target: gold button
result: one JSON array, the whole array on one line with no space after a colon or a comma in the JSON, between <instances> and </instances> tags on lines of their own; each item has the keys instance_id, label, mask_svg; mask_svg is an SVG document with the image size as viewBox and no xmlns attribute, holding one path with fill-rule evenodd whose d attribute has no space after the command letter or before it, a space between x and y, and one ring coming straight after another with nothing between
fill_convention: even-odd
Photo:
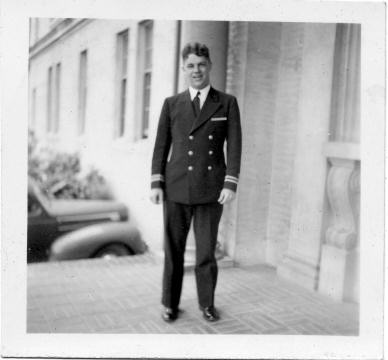
<instances>
[{"instance_id":1,"label":"gold button","mask_svg":"<svg viewBox=\"0 0 388 360\"><path fill-rule=\"evenodd\" d=\"M208 166L208 169L209 171L212 170L212 166Z\"/></svg>"},{"instance_id":2,"label":"gold button","mask_svg":"<svg viewBox=\"0 0 388 360\"><path fill-rule=\"evenodd\" d=\"M191 156L193 155L193 151L189 150L191 151L188 151L188 155Z\"/></svg>"},{"instance_id":3,"label":"gold button","mask_svg":"<svg viewBox=\"0 0 388 360\"><path fill-rule=\"evenodd\" d=\"M208 140L210 140L214 139L213 138L212 134L211 136L210 134L208 138L210 139Z\"/></svg>"},{"instance_id":4,"label":"gold button","mask_svg":"<svg viewBox=\"0 0 388 360\"><path fill-rule=\"evenodd\" d=\"M188 169L190 171L194 170L193 169L193 166L189 166Z\"/></svg>"},{"instance_id":5,"label":"gold button","mask_svg":"<svg viewBox=\"0 0 388 360\"><path fill-rule=\"evenodd\" d=\"M209 152L209 155L212 155L213 153L213 151L211 149Z\"/></svg>"},{"instance_id":6,"label":"gold button","mask_svg":"<svg viewBox=\"0 0 388 360\"><path fill-rule=\"evenodd\" d=\"M194 138L194 136L190 135L189 138L191 140L195 139Z\"/></svg>"}]
</instances>

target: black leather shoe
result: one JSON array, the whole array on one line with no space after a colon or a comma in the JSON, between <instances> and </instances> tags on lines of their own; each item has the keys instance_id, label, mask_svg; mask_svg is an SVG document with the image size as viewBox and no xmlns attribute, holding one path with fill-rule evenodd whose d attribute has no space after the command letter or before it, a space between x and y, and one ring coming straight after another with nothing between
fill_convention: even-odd
<instances>
[{"instance_id":1,"label":"black leather shoe","mask_svg":"<svg viewBox=\"0 0 388 360\"><path fill-rule=\"evenodd\" d=\"M162 313L162 319L167 322L171 322L176 320L178 317L179 310L178 309L165 307Z\"/></svg>"},{"instance_id":2,"label":"black leather shoe","mask_svg":"<svg viewBox=\"0 0 388 360\"><path fill-rule=\"evenodd\" d=\"M219 320L219 315L217 311L214 306L209 306L202 309L203 315L203 317L208 321L213 322Z\"/></svg>"}]
</instances>

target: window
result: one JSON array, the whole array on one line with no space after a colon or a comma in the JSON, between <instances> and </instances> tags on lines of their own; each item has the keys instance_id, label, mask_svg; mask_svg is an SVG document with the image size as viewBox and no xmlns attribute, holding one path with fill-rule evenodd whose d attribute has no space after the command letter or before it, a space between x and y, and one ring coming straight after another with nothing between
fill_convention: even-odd
<instances>
[{"instance_id":1,"label":"window","mask_svg":"<svg viewBox=\"0 0 388 360\"><path fill-rule=\"evenodd\" d=\"M117 76L118 111L118 116L116 129L115 133L116 137L120 137L124 135L125 127L126 100L127 96L127 80L128 58L128 44L129 34L128 29L124 31L117 34L117 67L118 71Z\"/></svg>"},{"instance_id":2,"label":"window","mask_svg":"<svg viewBox=\"0 0 388 360\"><path fill-rule=\"evenodd\" d=\"M38 201L34 198L32 196L28 195L28 216L31 217L35 217L39 216L43 214L43 210L41 206Z\"/></svg>"},{"instance_id":3,"label":"window","mask_svg":"<svg viewBox=\"0 0 388 360\"><path fill-rule=\"evenodd\" d=\"M50 66L48 70L48 75L47 98L47 121L46 126L47 132L51 133L52 132L57 133L59 129L60 102L61 75L61 64L59 63L54 67Z\"/></svg>"},{"instance_id":4,"label":"window","mask_svg":"<svg viewBox=\"0 0 388 360\"><path fill-rule=\"evenodd\" d=\"M52 95L53 89L52 91L53 85L53 73L51 65L48 70L47 90L47 114L46 119L47 117L46 128L47 132L51 132L52 130L52 126L51 128L52 122L52 99L53 93Z\"/></svg>"},{"instance_id":5,"label":"window","mask_svg":"<svg viewBox=\"0 0 388 360\"><path fill-rule=\"evenodd\" d=\"M141 126L141 138L147 138L149 134L149 115L150 103L151 89L152 67L153 34L153 21L145 21L140 24L140 37L141 43L140 48L142 53L141 56L142 62L141 66L142 86L142 103Z\"/></svg>"},{"instance_id":6,"label":"window","mask_svg":"<svg viewBox=\"0 0 388 360\"><path fill-rule=\"evenodd\" d=\"M53 130L56 134L57 133L59 129L60 105L60 99L61 79L61 65L59 62L56 66L55 87L55 93L54 114L54 119Z\"/></svg>"},{"instance_id":7,"label":"window","mask_svg":"<svg viewBox=\"0 0 388 360\"><path fill-rule=\"evenodd\" d=\"M80 53L79 75L78 98L78 134L80 135L84 134L85 130L86 111L87 91L87 50L85 50Z\"/></svg>"}]
</instances>

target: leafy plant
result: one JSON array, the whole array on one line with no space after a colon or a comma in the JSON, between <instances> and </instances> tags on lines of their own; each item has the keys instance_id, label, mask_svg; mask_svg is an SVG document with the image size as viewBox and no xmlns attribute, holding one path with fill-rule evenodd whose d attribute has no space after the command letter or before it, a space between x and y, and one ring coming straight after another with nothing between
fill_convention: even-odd
<instances>
[{"instance_id":1,"label":"leafy plant","mask_svg":"<svg viewBox=\"0 0 388 360\"><path fill-rule=\"evenodd\" d=\"M34 134L31 130L29 133L28 156L28 174L40 187L46 191L47 195L53 198L70 199L112 199L112 195L103 176L96 169L92 168L83 176L80 175L81 169L80 155L76 153L72 154L55 151L51 149L42 149L38 150L37 142Z\"/></svg>"}]
</instances>

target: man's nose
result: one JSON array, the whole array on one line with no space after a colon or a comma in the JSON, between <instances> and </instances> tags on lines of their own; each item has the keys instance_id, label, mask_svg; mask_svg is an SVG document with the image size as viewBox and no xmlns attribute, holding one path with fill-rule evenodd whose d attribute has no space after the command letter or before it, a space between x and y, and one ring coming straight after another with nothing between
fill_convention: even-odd
<instances>
[{"instance_id":1,"label":"man's nose","mask_svg":"<svg viewBox=\"0 0 388 360\"><path fill-rule=\"evenodd\" d=\"M200 70L200 66L199 65L195 65L194 67L194 71L197 72L201 71Z\"/></svg>"}]
</instances>

